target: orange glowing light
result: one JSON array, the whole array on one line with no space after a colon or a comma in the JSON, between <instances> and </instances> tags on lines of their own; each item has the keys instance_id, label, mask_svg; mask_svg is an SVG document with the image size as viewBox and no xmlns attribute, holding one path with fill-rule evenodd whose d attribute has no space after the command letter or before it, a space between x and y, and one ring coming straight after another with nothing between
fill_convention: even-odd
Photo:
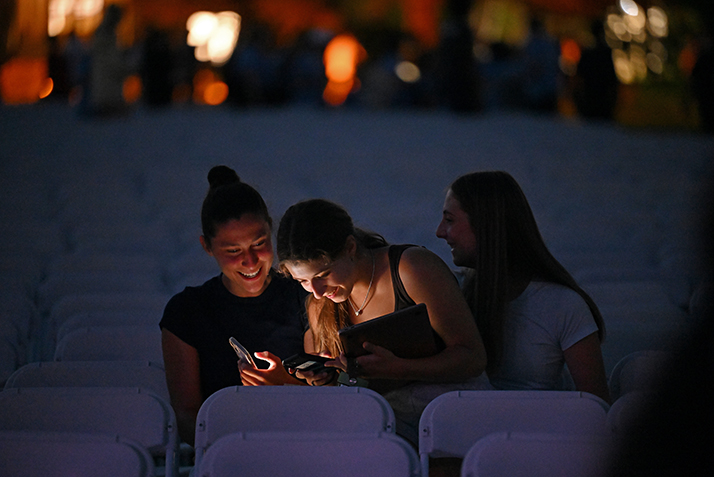
<instances>
[{"instance_id":1,"label":"orange glowing light","mask_svg":"<svg viewBox=\"0 0 714 477\"><path fill-rule=\"evenodd\" d=\"M354 85L354 81L350 80L345 82L337 82L329 81L323 93L323 100L328 104L332 106L337 106L344 103L346 101L347 97L352 90Z\"/></svg>"},{"instance_id":2,"label":"orange glowing light","mask_svg":"<svg viewBox=\"0 0 714 477\"><path fill-rule=\"evenodd\" d=\"M40 90L38 95L40 99L43 99L49 96L52 92L54 87L54 83L52 79L53 78L47 78L44 83L43 87Z\"/></svg>"},{"instance_id":3,"label":"orange glowing light","mask_svg":"<svg viewBox=\"0 0 714 477\"><path fill-rule=\"evenodd\" d=\"M366 51L353 35L346 34L336 35L328 44L323 55L323 60L325 67L325 73L328 83L323 93L323 98L326 103L335 106L344 103L355 84L358 64L366 58Z\"/></svg>"},{"instance_id":4,"label":"orange glowing light","mask_svg":"<svg viewBox=\"0 0 714 477\"><path fill-rule=\"evenodd\" d=\"M229 89L226 83L221 81L215 81L206 87L203 99L206 104L211 105L218 105L224 102L227 98L229 93Z\"/></svg>"},{"instance_id":5,"label":"orange glowing light","mask_svg":"<svg viewBox=\"0 0 714 477\"><path fill-rule=\"evenodd\" d=\"M26 104L36 102L40 97L40 93L46 86L46 81L48 77L48 66L46 58L36 58L20 57L11 59L5 63L0 68L0 92L2 97L2 101L6 104Z\"/></svg>"},{"instance_id":6,"label":"orange glowing light","mask_svg":"<svg viewBox=\"0 0 714 477\"><path fill-rule=\"evenodd\" d=\"M142 83L140 77L137 75L130 75L124 80L122 92L125 103L131 104L136 102L140 99L142 92Z\"/></svg>"},{"instance_id":7,"label":"orange glowing light","mask_svg":"<svg viewBox=\"0 0 714 477\"><path fill-rule=\"evenodd\" d=\"M335 37L329 42L324 51L323 59L325 66L325 73L329 81L340 83L348 81L355 76L358 63L364 59L365 54L364 49L359 43L353 35L343 34Z\"/></svg>"},{"instance_id":8,"label":"orange glowing light","mask_svg":"<svg viewBox=\"0 0 714 477\"><path fill-rule=\"evenodd\" d=\"M581 55L581 50L579 46L575 40L571 39L565 39L561 41L561 55L564 60L571 64L576 64L580 61Z\"/></svg>"}]
</instances>

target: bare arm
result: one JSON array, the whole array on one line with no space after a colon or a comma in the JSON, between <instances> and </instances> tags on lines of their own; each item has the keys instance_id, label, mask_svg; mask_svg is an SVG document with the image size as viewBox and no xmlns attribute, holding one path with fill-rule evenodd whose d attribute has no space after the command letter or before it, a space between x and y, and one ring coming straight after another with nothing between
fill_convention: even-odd
<instances>
[{"instance_id":1,"label":"bare arm","mask_svg":"<svg viewBox=\"0 0 714 477\"><path fill-rule=\"evenodd\" d=\"M600 342L596 332L579 341L564 351L564 358L572 377L578 391L591 393L605 400L608 404L611 403L602 356Z\"/></svg>"},{"instance_id":2,"label":"bare arm","mask_svg":"<svg viewBox=\"0 0 714 477\"><path fill-rule=\"evenodd\" d=\"M167 384L172 406L176 415L179 434L183 441L193 446L195 435L196 417L203 400L201 389L199 358L197 350L183 341L166 329L162 329L162 345Z\"/></svg>"},{"instance_id":3,"label":"bare arm","mask_svg":"<svg viewBox=\"0 0 714 477\"><path fill-rule=\"evenodd\" d=\"M428 381L459 381L480 375L486 368L486 353L474 319L450 269L439 257L425 249L414 247L405 251L400 262L399 272L405 288L410 297L417 303L426 303L432 327L443 340L446 346L444 350L431 357L416 359L399 359L386 350L367 344L366 349L374 354L359 358L359 364L365 371L365 377L391 378Z\"/></svg>"}]
</instances>

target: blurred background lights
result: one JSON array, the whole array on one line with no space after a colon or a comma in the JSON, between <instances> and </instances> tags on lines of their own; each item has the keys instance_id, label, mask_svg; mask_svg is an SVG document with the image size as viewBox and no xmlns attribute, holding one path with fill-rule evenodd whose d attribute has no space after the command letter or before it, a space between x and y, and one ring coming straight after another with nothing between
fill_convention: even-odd
<instances>
[{"instance_id":1,"label":"blurred background lights","mask_svg":"<svg viewBox=\"0 0 714 477\"><path fill-rule=\"evenodd\" d=\"M617 6L610 11L606 18L605 25L608 41L613 51L613 61L616 73L620 81L625 84L645 81L649 72L661 76L665 71L665 66L669 55L666 47L660 40L668 36L668 16L661 7L651 7L645 10L632 0L620 0Z\"/></svg>"},{"instance_id":2,"label":"blurred background lights","mask_svg":"<svg viewBox=\"0 0 714 477\"><path fill-rule=\"evenodd\" d=\"M325 48L323 55L323 60L325 68L325 72L328 82L323 93L323 98L328 104L336 106L345 102L349 94L358 84L356 74L358 64L366 58L366 52L364 48L355 37L349 34L341 34L332 38Z\"/></svg>"},{"instance_id":3,"label":"blurred background lights","mask_svg":"<svg viewBox=\"0 0 714 477\"><path fill-rule=\"evenodd\" d=\"M67 31L78 29L80 34L86 34L87 26L94 27L99 22L104 6L104 0L50 0L48 6L48 35L52 37L57 36Z\"/></svg>"},{"instance_id":4,"label":"blurred background lights","mask_svg":"<svg viewBox=\"0 0 714 477\"><path fill-rule=\"evenodd\" d=\"M620 0L620 7L625 14L632 16L637 16L639 12L639 7L635 1L631 0Z\"/></svg>"},{"instance_id":5,"label":"blurred background lights","mask_svg":"<svg viewBox=\"0 0 714 477\"><path fill-rule=\"evenodd\" d=\"M668 36L668 18L666 13L660 7L652 7L647 10L648 29L652 36L660 38Z\"/></svg>"},{"instance_id":6,"label":"blurred background lights","mask_svg":"<svg viewBox=\"0 0 714 477\"><path fill-rule=\"evenodd\" d=\"M186 26L188 31L187 44L196 48L194 54L197 60L203 62L210 62L218 67L224 64L231 58L239 36L241 22L241 18L237 13L227 11L216 13L201 11L191 15L187 21Z\"/></svg>"},{"instance_id":7,"label":"blurred background lights","mask_svg":"<svg viewBox=\"0 0 714 477\"><path fill-rule=\"evenodd\" d=\"M421 72L417 65L412 62L406 61L401 61L396 65L395 69L395 73L398 78L403 81L407 83L414 83L420 80L421 76Z\"/></svg>"}]
</instances>

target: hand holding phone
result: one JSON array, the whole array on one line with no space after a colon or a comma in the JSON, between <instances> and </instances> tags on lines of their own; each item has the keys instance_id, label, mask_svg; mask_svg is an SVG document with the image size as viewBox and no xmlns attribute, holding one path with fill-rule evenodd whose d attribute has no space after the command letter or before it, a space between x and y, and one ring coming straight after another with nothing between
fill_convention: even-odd
<instances>
[{"instance_id":1,"label":"hand holding phone","mask_svg":"<svg viewBox=\"0 0 714 477\"><path fill-rule=\"evenodd\" d=\"M254 368L257 368L254 361L251 356L247 349L240 344L234 337L230 337L229 342L232 347L238 356L239 364L243 364L248 365Z\"/></svg>"},{"instance_id":2,"label":"hand holding phone","mask_svg":"<svg viewBox=\"0 0 714 477\"><path fill-rule=\"evenodd\" d=\"M334 371L336 369L332 367L325 367L324 365L327 361L331 361L332 359L326 357L304 353L298 353L283 360L282 363L286 369L293 369L305 372L306 370L316 374L326 372Z\"/></svg>"}]
</instances>

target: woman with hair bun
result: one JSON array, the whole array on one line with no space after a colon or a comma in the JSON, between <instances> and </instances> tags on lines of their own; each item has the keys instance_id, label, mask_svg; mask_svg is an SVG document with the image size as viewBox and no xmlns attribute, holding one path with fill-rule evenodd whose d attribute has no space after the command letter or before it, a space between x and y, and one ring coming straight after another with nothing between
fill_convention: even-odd
<instances>
[{"instance_id":1,"label":"woman with hair bun","mask_svg":"<svg viewBox=\"0 0 714 477\"><path fill-rule=\"evenodd\" d=\"M168 302L161 321L163 354L171 403L175 411L182 440L193 445L197 412L205 399L217 390L234 385L265 385L306 384L289 374L281 364L281 359L303 351L303 338L307 325L305 314L305 292L298 283L273 270L272 221L263 198L253 187L241 181L236 172L225 166L215 166L208 174L209 190L204 200L201 213L202 231L200 241L205 251L216 260L221 273L199 287L187 287ZM255 358L258 369L246 365L236 366L236 354L228 342L234 336Z\"/></svg>"}]
</instances>

